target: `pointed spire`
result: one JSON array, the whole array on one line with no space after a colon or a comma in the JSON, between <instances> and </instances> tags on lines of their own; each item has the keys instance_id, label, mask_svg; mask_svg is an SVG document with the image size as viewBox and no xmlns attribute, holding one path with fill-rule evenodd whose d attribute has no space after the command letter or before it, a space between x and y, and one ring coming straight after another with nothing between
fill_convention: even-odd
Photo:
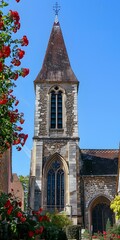
<instances>
[{"instance_id":1,"label":"pointed spire","mask_svg":"<svg viewBox=\"0 0 120 240\"><path fill-rule=\"evenodd\" d=\"M55 13L56 17L53 26L48 44L48 45L43 63L42 68L37 77L35 80L35 84L41 82L51 81L54 82L64 82L68 81L75 82L79 83L71 68L69 59L64 41L62 33L58 19L58 13L60 9L57 3L56 2L55 9Z\"/></svg>"}]
</instances>

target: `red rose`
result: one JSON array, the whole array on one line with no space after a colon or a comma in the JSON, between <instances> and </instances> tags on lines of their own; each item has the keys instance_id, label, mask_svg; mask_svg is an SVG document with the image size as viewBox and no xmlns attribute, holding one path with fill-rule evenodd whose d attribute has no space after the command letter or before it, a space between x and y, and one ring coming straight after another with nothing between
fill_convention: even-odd
<instances>
[{"instance_id":1,"label":"red rose","mask_svg":"<svg viewBox=\"0 0 120 240\"><path fill-rule=\"evenodd\" d=\"M18 131L22 131L20 130L24 129L18 126L16 129Z\"/></svg>"},{"instance_id":2,"label":"red rose","mask_svg":"<svg viewBox=\"0 0 120 240\"><path fill-rule=\"evenodd\" d=\"M17 74L19 73L15 73L13 79L16 80L17 80L19 75Z\"/></svg>"},{"instance_id":3,"label":"red rose","mask_svg":"<svg viewBox=\"0 0 120 240\"><path fill-rule=\"evenodd\" d=\"M14 58L11 62L14 66L19 66L21 63L18 59Z\"/></svg>"},{"instance_id":4,"label":"red rose","mask_svg":"<svg viewBox=\"0 0 120 240\"><path fill-rule=\"evenodd\" d=\"M26 218L25 217L21 217L20 220L21 222L25 222L26 220Z\"/></svg>"},{"instance_id":5,"label":"red rose","mask_svg":"<svg viewBox=\"0 0 120 240\"><path fill-rule=\"evenodd\" d=\"M16 26L17 28L17 30L19 30L21 25L20 26L20 22L17 22Z\"/></svg>"},{"instance_id":6,"label":"red rose","mask_svg":"<svg viewBox=\"0 0 120 240\"><path fill-rule=\"evenodd\" d=\"M29 42L26 36L22 36L24 37L21 39L21 45L23 46L27 46Z\"/></svg>"},{"instance_id":7,"label":"red rose","mask_svg":"<svg viewBox=\"0 0 120 240\"><path fill-rule=\"evenodd\" d=\"M4 24L3 20L0 19L0 30L3 30L4 26Z\"/></svg>"},{"instance_id":8,"label":"red rose","mask_svg":"<svg viewBox=\"0 0 120 240\"><path fill-rule=\"evenodd\" d=\"M24 119L21 118L20 121L21 125L22 124L24 123Z\"/></svg>"},{"instance_id":9,"label":"red rose","mask_svg":"<svg viewBox=\"0 0 120 240\"><path fill-rule=\"evenodd\" d=\"M7 213L9 215L10 215L13 209L13 206L12 205L8 208Z\"/></svg>"},{"instance_id":10,"label":"red rose","mask_svg":"<svg viewBox=\"0 0 120 240\"><path fill-rule=\"evenodd\" d=\"M22 59L25 53L26 52L20 49L19 48L17 54L20 60L21 59Z\"/></svg>"},{"instance_id":11,"label":"red rose","mask_svg":"<svg viewBox=\"0 0 120 240\"><path fill-rule=\"evenodd\" d=\"M13 141L13 145L16 145L20 143L20 139L19 138Z\"/></svg>"},{"instance_id":12,"label":"red rose","mask_svg":"<svg viewBox=\"0 0 120 240\"><path fill-rule=\"evenodd\" d=\"M43 232L44 228L42 225L40 228L35 230L36 235L37 234L41 234Z\"/></svg>"},{"instance_id":13,"label":"red rose","mask_svg":"<svg viewBox=\"0 0 120 240\"><path fill-rule=\"evenodd\" d=\"M22 216L22 213L21 212L17 212L16 216L19 218L23 217Z\"/></svg>"},{"instance_id":14,"label":"red rose","mask_svg":"<svg viewBox=\"0 0 120 240\"><path fill-rule=\"evenodd\" d=\"M29 237L33 237L34 236L34 232L33 231L29 231L28 234Z\"/></svg>"},{"instance_id":15,"label":"red rose","mask_svg":"<svg viewBox=\"0 0 120 240\"><path fill-rule=\"evenodd\" d=\"M20 101L16 100L15 105L16 106L20 103L18 102Z\"/></svg>"},{"instance_id":16,"label":"red rose","mask_svg":"<svg viewBox=\"0 0 120 240\"><path fill-rule=\"evenodd\" d=\"M9 46L5 46L5 44L2 48L3 57L9 57L11 52L11 51Z\"/></svg>"},{"instance_id":17,"label":"red rose","mask_svg":"<svg viewBox=\"0 0 120 240\"><path fill-rule=\"evenodd\" d=\"M4 63L0 62L0 72L4 71L3 70L3 64Z\"/></svg>"},{"instance_id":18,"label":"red rose","mask_svg":"<svg viewBox=\"0 0 120 240\"><path fill-rule=\"evenodd\" d=\"M44 217L43 215L43 220L49 222L50 221L49 217L45 215Z\"/></svg>"},{"instance_id":19,"label":"red rose","mask_svg":"<svg viewBox=\"0 0 120 240\"><path fill-rule=\"evenodd\" d=\"M40 223L43 219L43 217L41 216L39 216L38 220Z\"/></svg>"},{"instance_id":20,"label":"red rose","mask_svg":"<svg viewBox=\"0 0 120 240\"><path fill-rule=\"evenodd\" d=\"M17 11L14 11L10 10L10 16L14 21L14 22L18 23L20 19L19 15Z\"/></svg>"},{"instance_id":21,"label":"red rose","mask_svg":"<svg viewBox=\"0 0 120 240\"><path fill-rule=\"evenodd\" d=\"M3 53L0 49L0 58L4 57L3 56Z\"/></svg>"},{"instance_id":22,"label":"red rose","mask_svg":"<svg viewBox=\"0 0 120 240\"><path fill-rule=\"evenodd\" d=\"M9 199L8 199L4 206L6 208L10 207L11 205L11 203Z\"/></svg>"},{"instance_id":23,"label":"red rose","mask_svg":"<svg viewBox=\"0 0 120 240\"><path fill-rule=\"evenodd\" d=\"M7 99L4 99L0 100L0 102L1 106L3 104L5 104L9 101Z\"/></svg>"},{"instance_id":24,"label":"red rose","mask_svg":"<svg viewBox=\"0 0 120 240\"><path fill-rule=\"evenodd\" d=\"M24 77L28 75L29 73L29 69L25 68L22 68L22 72L21 73L22 77Z\"/></svg>"},{"instance_id":25,"label":"red rose","mask_svg":"<svg viewBox=\"0 0 120 240\"><path fill-rule=\"evenodd\" d=\"M22 141L21 140L21 144L23 147L28 137L28 134L25 135L25 133Z\"/></svg>"},{"instance_id":26,"label":"red rose","mask_svg":"<svg viewBox=\"0 0 120 240\"><path fill-rule=\"evenodd\" d=\"M22 204L21 201L20 203L19 201L18 204L21 208ZM20 127L19 126L19 128L20 128ZM22 131L22 128L21 129Z\"/></svg>"}]
</instances>

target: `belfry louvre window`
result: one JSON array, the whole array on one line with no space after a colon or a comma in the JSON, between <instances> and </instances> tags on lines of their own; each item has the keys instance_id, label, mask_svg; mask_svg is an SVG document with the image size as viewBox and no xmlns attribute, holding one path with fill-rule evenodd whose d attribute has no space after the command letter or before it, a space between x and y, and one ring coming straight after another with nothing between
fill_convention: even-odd
<instances>
[{"instance_id":1,"label":"belfry louvre window","mask_svg":"<svg viewBox=\"0 0 120 240\"><path fill-rule=\"evenodd\" d=\"M54 89L54 90L51 91L51 128L57 128L59 129L63 127L63 110L62 103L63 105L62 101L63 103L62 99L63 95L62 97L63 94L61 90L58 90L60 89L56 86Z\"/></svg>"},{"instance_id":2,"label":"belfry louvre window","mask_svg":"<svg viewBox=\"0 0 120 240\"><path fill-rule=\"evenodd\" d=\"M61 167L60 162L56 160L57 161L54 161L50 167L50 168L47 174L47 208L50 209L56 209L60 210L64 209L64 172L62 168Z\"/></svg>"}]
</instances>

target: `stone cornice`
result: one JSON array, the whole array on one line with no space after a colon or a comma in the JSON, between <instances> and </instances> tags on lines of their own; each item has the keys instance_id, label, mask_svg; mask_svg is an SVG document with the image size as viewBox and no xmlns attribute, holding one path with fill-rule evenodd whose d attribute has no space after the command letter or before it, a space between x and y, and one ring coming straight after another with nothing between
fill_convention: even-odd
<instances>
[{"instance_id":1,"label":"stone cornice","mask_svg":"<svg viewBox=\"0 0 120 240\"><path fill-rule=\"evenodd\" d=\"M41 137L35 136L34 135L33 140L52 140L50 141L55 140L60 141L58 140L62 141L66 140L69 141L67 140L76 141L74 140L78 141L81 139L78 137Z\"/></svg>"}]
</instances>

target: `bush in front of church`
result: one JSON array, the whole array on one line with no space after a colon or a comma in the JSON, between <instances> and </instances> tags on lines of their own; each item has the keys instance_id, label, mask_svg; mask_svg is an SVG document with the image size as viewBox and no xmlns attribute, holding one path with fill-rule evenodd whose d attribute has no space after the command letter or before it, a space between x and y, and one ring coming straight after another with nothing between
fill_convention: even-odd
<instances>
[{"instance_id":1,"label":"bush in front of church","mask_svg":"<svg viewBox=\"0 0 120 240\"><path fill-rule=\"evenodd\" d=\"M74 239L79 240L81 235L81 227L78 225L75 225L71 226L67 226L66 229L66 233L67 239Z\"/></svg>"},{"instance_id":2,"label":"bush in front of church","mask_svg":"<svg viewBox=\"0 0 120 240\"><path fill-rule=\"evenodd\" d=\"M49 224L46 228L43 234L44 239L49 240L62 240L60 239L64 240L67 240L66 233L66 227L72 225L72 222L66 214L65 212L60 213L56 212L54 213L47 213L47 217L48 216L50 220Z\"/></svg>"}]
</instances>

